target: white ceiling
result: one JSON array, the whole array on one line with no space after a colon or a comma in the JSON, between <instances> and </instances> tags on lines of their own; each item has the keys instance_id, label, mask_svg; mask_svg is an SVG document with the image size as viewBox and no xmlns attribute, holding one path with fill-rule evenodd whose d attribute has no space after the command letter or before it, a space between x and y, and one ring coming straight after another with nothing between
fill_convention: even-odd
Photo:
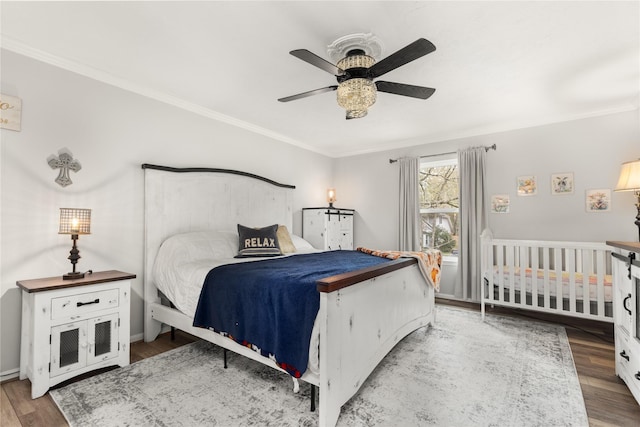
<instances>
[{"instance_id":1,"label":"white ceiling","mask_svg":"<svg viewBox=\"0 0 640 427\"><path fill-rule=\"evenodd\" d=\"M2 47L240 126L277 139L335 157L526 127L639 108L640 83L640 9L638 1L492 1L336 2L332 1L192 2L0 2ZM385 80L436 88L436 92L428 101L381 93L366 118L347 121L332 92L286 103L277 102L278 98L335 84L334 77L288 54L289 50L305 48L328 60L327 46L340 37L355 33L372 33L383 42L383 58L421 37L433 42L438 50L385 75Z\"/></svg>"}]
</instances>

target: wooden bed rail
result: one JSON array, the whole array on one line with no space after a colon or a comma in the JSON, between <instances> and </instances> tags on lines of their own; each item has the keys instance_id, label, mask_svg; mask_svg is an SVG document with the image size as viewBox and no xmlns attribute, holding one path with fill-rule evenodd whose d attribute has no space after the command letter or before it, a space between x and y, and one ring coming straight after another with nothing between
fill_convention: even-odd
<instances>
[{"instance_id":1,"label":"wooden bed rail","mask_svg":"<svg viewBox=\"0 0 640 427\"><path fill-rule=\"evenodd\" d=\"M413 258L401 258L384 264L365 268L360 270L345 273L328 277L317 281L317 290L322 293L332 292L364 281L417 263L417 260Z\"/></svg>"}]
</instances>

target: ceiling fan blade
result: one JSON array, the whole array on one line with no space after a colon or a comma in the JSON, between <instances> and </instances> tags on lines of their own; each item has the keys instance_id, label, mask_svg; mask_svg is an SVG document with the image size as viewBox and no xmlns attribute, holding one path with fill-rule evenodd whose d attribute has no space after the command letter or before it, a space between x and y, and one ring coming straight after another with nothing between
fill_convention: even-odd
<instances>
[{"instance_id":1,"label":"ceiling fan blade","mask_svg":"<svg viewBox=\"0 0 640 427\"><path fill-rule=\"evenodd\" d=\"M429 98L435 91L436 89L424 87L385 81L377 81L375 83L378 91L399 95L423 99Z\"/></svg>"},{"instance_id":2,"label":"ceiling fan blade","mask_svg":"<svg viewBox=\"0 0 640 427\"><path fill-rule=\"evenodd\" d=\"M300 59L325 71L336 76L344 74L344 71L324 59L309 51L305 49L298 49L290 52L290 54Z\"/></svg>"},{"instance_id":3,"label":"ceiling fan blade","mask_svg":"<svg viewBox=\"0 0 640 427\"><path fill-rule=\"evenodd\" d=\"M421 38L378 62L368 69L368 73L371 78L376 78L412 61L432 52L437 48L429 41L423 38Z\"/></svg>"},{"instance_id":4,"label":"ceiling fan blade","mask_svg":"<svg viewBox=\"0 0 640 427\"><path fill-rule=\"evenodd\" d=\"M336 90L338 86L336 85L318 89L301 93L294 95L278 99L278 101L283 102L287 102L307 97L319 94Z\"/></svg>"}]
</instances>

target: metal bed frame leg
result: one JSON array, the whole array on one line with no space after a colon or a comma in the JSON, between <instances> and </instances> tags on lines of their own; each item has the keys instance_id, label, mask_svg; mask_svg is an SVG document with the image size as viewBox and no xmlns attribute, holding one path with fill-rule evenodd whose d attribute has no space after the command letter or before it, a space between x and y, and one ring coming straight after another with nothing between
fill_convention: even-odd
<instances>
[{"instance_id":1,"label":"metal bed frame leg","mask_svg":"<svg viewBox=\"0 0 640 427\"><path fill-rule=\"evenodd\" d=\"M171 341L175 341L175 334L176 328L172 326L171 329L171 333L170 338L171 336ZM175 306L171 301L170 303L170 307L175 309L176 308Z\"/></svg>"},{"instance_id":2,"label":"metal bed frame leg","mask_svg":"<svg viewBox=\"0 0 640 427\"><path fill-rule=\"evenodd\" d=\"M227 364L227 355L228 351L225 347L223 350L224 364L224 369L227 369L228 365Z\"/></svg>"},{"instance_id":3,"label":"metal bed frame leg","mask_svg":"<svg viewBox=\"0 0 640 427\"><path fill-rule=\"evenodd\" d=\"M316 396L318 387L315 385L311 384L311 398L310 396L311 401L310 410L311 412L315 412L316 408Z\"/></svg>"}]
</instances>

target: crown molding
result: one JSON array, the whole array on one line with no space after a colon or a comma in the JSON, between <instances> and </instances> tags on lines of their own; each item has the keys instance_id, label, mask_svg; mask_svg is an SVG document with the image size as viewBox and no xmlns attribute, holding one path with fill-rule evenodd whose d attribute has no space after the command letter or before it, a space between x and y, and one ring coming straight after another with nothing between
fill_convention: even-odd
<instances>
[{"instance_id":1,"label":"crown molding","mask_svg":"<svg viewBox=\"0 0 640 427\"><path fill-rule=\"evenodd\" d=\"M141 85L106 72L80 63L75 61L63 58L35 48L6 36L2 35L0 42L1 48L54 66L119 88L211 119L218 121L282 142L329 157L334 157L323 151L281 134L239 119L218 112L165 93L155 89Z\"/></svg>"},{"instance_id":2,"label":"crown molding","mask_svg":"<svg viewBox=\"0 0 640 427\"><path fill-rule=\"evenodd\" d=\"M393 141L373 146L365 149L347 150L334 153L332 157L337 158L342 158L388 151L419 146L434 143L441 143L460 139L477 137L514 131L525 129L575 121L633 111L640 111L638 105L630 104L614 108L577 114L570 114L560 115L543 119L520 121L514 121L500 125L485 126L479 127L466 131L456 131L424 136L420 138L414 138L398 141Z\"/></svg>"}]
</instances>

